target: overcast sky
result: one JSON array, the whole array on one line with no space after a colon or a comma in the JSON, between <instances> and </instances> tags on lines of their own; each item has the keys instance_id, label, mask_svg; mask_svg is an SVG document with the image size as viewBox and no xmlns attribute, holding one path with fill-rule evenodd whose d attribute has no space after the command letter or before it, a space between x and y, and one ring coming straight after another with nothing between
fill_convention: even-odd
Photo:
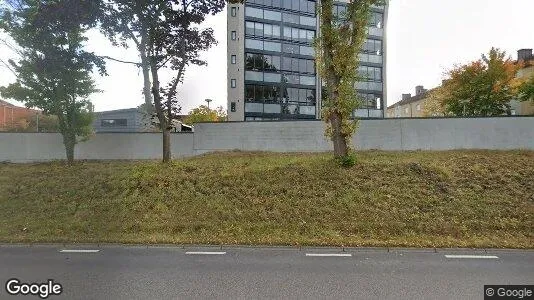
<instances>
[{"instance_id":1,"label":"overcast sky","mask_svg":"<svg viewBox=\"0 0 534 300\"><path fill-rule=\"evenodd\" d=\"M388 27L388 106L398 101L402 93L414 93L415 85L424 85L427 89L439 85L443 76L443 72L455 64L464 63L477 59L493 46L503 49L515 59L517 50L523 48L534 48L534 24L532 20L534 9L534 0L391 0ZM220 43L204 54L209 66L191 68L187 71L184 85L180 87L180 98L184 113L197 106L205 103L204 98L214 99L210 107L221 106L226 107L226 11L208 19L206 25L214 28L216 38ZM142 75L136 67L112 62L108 62L108 77L95 77L98 87L104 92L91 97L97 111L133 107L143 103L142 90ZM96 33L91 33L88 47L97 54L115 57L126 60L136 60L136 52L133 48L126 50L111 46L105 38ZM14 80L13 76L4 68L0 68L0 85L4 85ZM4 49L0 48L0 58L6 59L9 53Z\"/></svg>"}]
</instances>

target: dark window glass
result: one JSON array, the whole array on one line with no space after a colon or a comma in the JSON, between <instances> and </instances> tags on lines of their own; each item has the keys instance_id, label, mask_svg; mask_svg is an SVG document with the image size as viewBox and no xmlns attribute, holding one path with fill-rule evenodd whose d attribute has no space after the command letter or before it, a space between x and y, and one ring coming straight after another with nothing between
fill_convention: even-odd
<instances>
[{"instance_id":1,"label":"dark window glass","mask_svg":"<svg viewBox=\"0 0 534 300\"><path fill-rule=\"evenodd\" d=\"M262 54L254 54L254 69L260 71L264 69L264 62L265 62L264 58Z\"/></svg>"},{"instance_id":2,"label":"dark window glass","mask_svg":"<svg viewBox=\"0 0 534 300\"><path fill-rule=\"evenodd\" d=\"M102 119L101 122L101 126L104 127L123 127L127 126L127 119Z\"/></svg>"},{"instance_id":3,"label":"dark window glass","mask_svg":"<svg viewBox=\"0 0 534 300\"><path fill-rule=\"evenodd\" d=\"M256 85L255 88L255 95L254 100L259 102L263 100L263 86Z\"/></svg>"},{"instance_id":4,"label":"dark window glass","mask_svg":"<svg viewBox=\"0 0 534 300\"><path fill-rule=\"evenodd\" d=\"M247 70L254 70L254 54L247 53L246 55L245 68Z\"/></svg>"},{"instance_id":5,"label":"dark window glass","mask_svg":"<svg viewBox=\"0 0 534 300\"><path fill-rule=\"evenodd\" d=\"M254 100L254 85L247 85L249 84L245 85L245 101L246 101L250 102Z\"/></svg>"},{"instance_id":6,"label":"dark window glass","mask_svg":"<svg viewBox=\"0 0 534 300\"><path fill-rule=\"evenodd\" d=\"M235 102L231 102L231 112L236 112L236 103Z\"/></svg>"},{"instance_id":7,"label":"dark window glass","mask_svg":"<svg viewBox=\"0 0 534 300\"><path fill-rule=\"evenodd\" d=\"M231 58L231 64L236 64L236 55L232 55Z\"/></svg>"},{"instance_id":8,"label":"dark window glass","mask_svg":"<svg viewBox=\"0 0 534 300\"><path fill-rule=\"evenodd\" d=\"M236 31L232 31L231 34L231 38L232 40L236 40Z\"/></svg>"},{"instance_id":9,"label":"dark window glass","mask_svg":"<svg viewBox=\"0 0 534 300\"><path fill-rule=\"evenodd\" d=\"M236 7L232 7L231 10L231 15L232 17L236 17L236 13L237 9Z\"/></svg>"},{"instance_id":10,"label":"dark window glass","mask_svg":"<svg viewBox=\"0 0 534 300\"><path fill-rule=\"evenodd\" d=\"M231 87L234 88L236 87L236 79L231 79Z\"/></svg>"}]
</instances>

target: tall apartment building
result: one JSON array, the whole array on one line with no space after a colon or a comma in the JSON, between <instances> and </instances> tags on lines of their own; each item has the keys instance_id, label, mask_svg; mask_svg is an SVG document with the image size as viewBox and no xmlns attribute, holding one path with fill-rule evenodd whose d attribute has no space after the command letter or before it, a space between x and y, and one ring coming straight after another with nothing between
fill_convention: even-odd
<instances>
[{"instance_id":1,"label":"tall apartment building","mask_svg":"<svg viewBox=\"0 0 534 300\"><path fill-rule=\"evenodd\" d=\"M228 9L227 25L228 31L227 53L228 105L228 121L239 121L297 119L320 119L321 109L322 82L317 73L314 58L313 40L318 33L319 24L316 12L316 1L304 0L246 0L245 4L229 4ZM374 7L369 24L369 33L361 54L361 65L358 72L367 79L356 84L357 91L365 100L360 109L354 111L354 117L365 118L383 118L386 99L386 37L387 7ZM346 9L346 3L336 2L334 14L339 14Z\"/></svg>"}]
</instances>

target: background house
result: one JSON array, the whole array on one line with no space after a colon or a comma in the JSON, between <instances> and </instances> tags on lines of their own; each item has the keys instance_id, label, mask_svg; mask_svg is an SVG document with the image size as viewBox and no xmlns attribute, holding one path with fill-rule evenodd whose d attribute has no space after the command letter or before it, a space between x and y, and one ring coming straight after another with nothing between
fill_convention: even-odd
<instances>
[{"instance_id":1,"label":"background house","mask_svg":"<svg viewBox=\"0 0 534 300\"><path fill-rule=\"evenodd\" d=\"M424 117L424 109L425 101L428 97L429 91L420 85L415 87L415 97L410 94L402 94L402 100L388 107L386 111L387 118L415 117Z\"/></svg>"},{"instance_id":2,"label":"background house","mask_svg":"<svg viewBox=\"0 0 534 300\"><path fill-rule=\"evenodd\" d=\"M139 108L126 108L128 109L123 109L104 111L94 113L93 127L96 132L148 132L159 131L150 125L151 122ZM193 127L180 123L186 116L181 114L176 121L176 131L191 131Z\"/></svg>"},{"instance_id":3,"label":"background house","mask_svg":"<svg viewBox=\"0 0 534 300\"><path fill-rule=\"evenodd\" d=\"M525 65L517 72L517 78L527 79L534 75L534 58L533 49L519 49L518 52L518 62L521 62ZM525 102L512 101L511 104L512 108L515 112L516 115L534 115L534 101L523 101Z\"/></svg>"},{"instance_id":4,"label":"background house","mask_svg":"<svg viewBox=\"0 0 534 300\"><path fill-rule=\"evenodd\" d=\"M17 129L22 128L29 122L32 117L41 113L39 110L35 110L24 107L17 106L5 101L0 100L0 131L16 130Z\"/></svg>"}]
</instances>

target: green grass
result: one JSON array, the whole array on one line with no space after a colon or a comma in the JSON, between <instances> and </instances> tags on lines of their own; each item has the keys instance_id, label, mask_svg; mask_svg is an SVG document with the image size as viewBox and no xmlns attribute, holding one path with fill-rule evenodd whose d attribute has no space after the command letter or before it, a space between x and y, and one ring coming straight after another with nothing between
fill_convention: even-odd
<instances>
[{"instance_id":1,"label":"green grass","mask_svg":"<svg viewBox=\"0 0 534 300\"><path fill-rule=\"evenodd\" d=\"M130 161L80 162L70 167L61 162L33 164L0 164L0 242L81 242L303 245L435 247L489 247L534 248L534 151L380 152L357 152L357 164L351 168L338 167L330 154L286 154L234 152L212 154L176 161L169 165L151 161Z\"/></svg>"}]
</instances>

